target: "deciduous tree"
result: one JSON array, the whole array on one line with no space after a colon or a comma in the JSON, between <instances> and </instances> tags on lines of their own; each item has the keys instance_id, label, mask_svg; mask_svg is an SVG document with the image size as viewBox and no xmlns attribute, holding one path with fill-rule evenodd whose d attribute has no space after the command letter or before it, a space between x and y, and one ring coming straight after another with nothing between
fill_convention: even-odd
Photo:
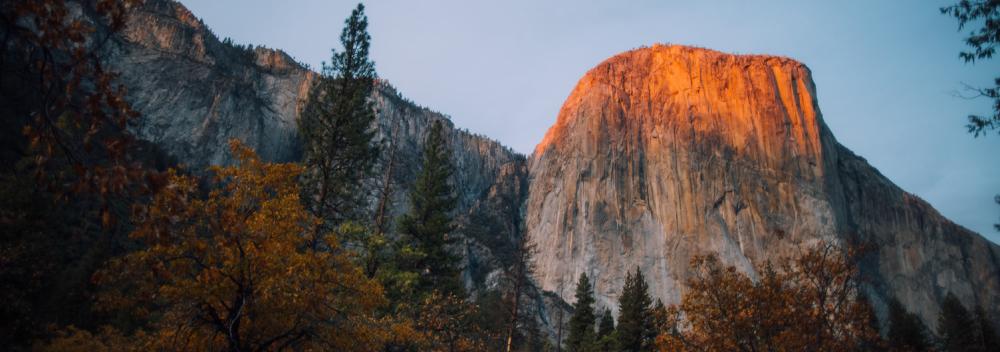
<instances>
[{"instance_id":1,"label":"deciduous tree","mask_svg":"<svg viewBox=\"0 0 1000 352\"><path fill-rule=\"evenodd\" d=\"M137 319L149 321L146 326L122 341L135 348L149 350L214 350L247 351L294 349L321 349L366 351L386 340L388 335L407 334L406 326L375 317L375 310L385 303L380 284L365 277L338 246L336 236L325 237L328 250L314 250L305 235L317 220L300 203L298 177L303 168L293 164L271 164L262 162L251 150L233 141L231 146L240 166L215 168L210 193L201 196L195 179L171 172L168 186L154 197L147 211L137 215L137 227L130 236L144 247L113 261L94 278L97 283L107 288L99 297L99 304L110 311L122 309L135 314Z\"/></svg>"},{"instance_id":2,"label":"deciduous tree","mask_svg":"<svg viewBox=\"0 0 1000 352\"><path fill-rule=\"evenodd\" d=\"M470 351L481 351L486 350L485 341L491 338L471 321L477 313L478 307L466 301L464 297L449 294L445 295L437 291L433 291L423 299L415 325L419 335L417 342L418 350L449 352Z\"/></svg>"},{"instance_id":3,"label":"deciduous tree","mask_svg":"<svg viewBox=\"0 0 1000 352\"><path fill-rule=\"evenodd\" d=\"M695 275L687 281L688 291L682 296L680 305L668 308L659 313L660 334L657 339L660 350L720 351L725 350L797 350L830 351L858 350L863 346L878 346L878 333L870 324L871 313L858 290L857 271L850 256L827 243L810 248L796 258L782 258L776 266L769 263L758 269L758 278L752 279L732 266L723 265L715 256L695 257L690 264Z\"/></svg>"},{"instance_id":4,"label":"deciduous tree","mask_svg":"<svg viewBox=\"0 0 1000 352\"><path fill-rule=\"evenodd\" d=\"M971 50L959 52L959 57L967 63L991 59L995 53L1000 40L1000 2L992 0L961 0L953 5L940 8L941 13L952 17L957 20L959 32L967 27L974 27L965 39L965 43ZM991 131L1000 129L1000 76L994 79L994 86L986 88L970 88L979 96L993 100L993 110L990 115L968 114L968 130L976 136L985 135Z\"/></svg>"}]
</instances>

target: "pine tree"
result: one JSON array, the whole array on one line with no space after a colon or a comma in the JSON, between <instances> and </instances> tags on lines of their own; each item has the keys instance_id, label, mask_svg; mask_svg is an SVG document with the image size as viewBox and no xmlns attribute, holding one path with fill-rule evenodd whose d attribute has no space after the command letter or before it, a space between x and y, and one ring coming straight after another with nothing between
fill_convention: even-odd
<instances>
[{"instance_id":1,"label":"pine tree","mask_svg":"<svg viewBox=\"0 0 1000 352\"><path fill-rule=\"evenodd\" d=\"M619 348L623 351L631 351L635 352L652 350L655 334L652 317L652 301L647 284L640 269L636 268L635 272L627 275L624 287L619 302L619 310L618 325L616 331Z\"/></svg>"},{"instance_id":2,"label":"pine tree","mask_svg":"<svg viewBox=\"0 0 1000 352\"><path fill-rule=\"evenodd\" d=\"M975 345L978 345L980 333L976 322L955 295L949 292L942 303L938 319L938 334L940 338L940 346L943 351L971 351L978 350Z\"/></svg>"},{"instance_id":3,"label":"pine tree","mask_svg":"<svg viewBox=\"0 0 1000 352\"><path fill-rule=\"evenodd\" d=\"M428 293L436 289L446 294L450 293L460 297L464 296L458 274L457 263L459 258L449 252L447 247L457 239L449 233L454 229L451 214L456 206L456 198L449 182L453 173L453 167L451 163L451 153L444 138L441 121L435 121L426 138L423 150L423 167L410 194L411 209L400 221L400 232L409 236L414 240L417 253L414 265L421 272L417 289L418 293Z\"/></svg>"},{"instance_id":4,"label":"pine tree","mask_svg":"<svg viewBox=\"0 0 1000 352\"><path fill-rule=\"evenodd\" d=\"M599 323L598 328L596 344L596 351L606 352L615 351L616 347L614 319L610 309L605 308Z\"/></svg>"},{"instance_id":5,"label":"pine tree","mask_svg":"<svg viewBox=\"0 0 1000 352\"><path fill-rule=\"evenodd\" d=\"M927 336L927 328L916 315L907 311L897 299L893 298L889 303L889 330L887 336L890 349L894 351L925 351L929 350L931 344Z\"/></svg>"},{"instance_id":6,"label":"pine tree","mask_svg":"<svg viewBox=\"0 0 1000 352\"><path fill-rule=\"evenodd\" d=\"M574 305L574 313L569 322L569 336L567 342L568 347L572 351L582 351L589 350L592 346L595 340L594 331L596 318L593 305L595 301L592 285L586 274L581 274L578 281L575 294L576 302Z\"/></svg>"},{"instance_id":7,"label":"pine tree","mask_svg":"<svg viewBox=\"0 0 1000 352\"><path fill-rule=\"evenodd\" d=\"M997 331L992 321L981 306L977 306L975 310L975 317L978 327L981 332L981 342L983 346L989 348L989 347L996 348L1000 345L1000 337L997 336Z\"/></svg>"},{"instance_id":8,"label":"pine tree","mask_svg":"<svg viewBox=\"0 0 1000 352\"><path fill-rule=\"evenodd\" d=\"M599 325L598 330L598 338L602 338L610 335L614 332L615 328L614 323L614 319L610 310L610 309L605 308L602 315Z\"/></svg>"},{"instance_id":9,"label":"pine tree","mask_svg":"<svg viewBox=\"0 0 1000 352\"><path fill-rule=\"evenodd\" d=\"M379 147L373 140L375 133L373 126L375 112L369 100L376 77L374 64L368 57L370 36L367 31L368 24L363 5L359 4L346 21L339 40L343 46L343 52L334 51L329 65L323 63L321 77L313 88L299 121L299 130L302 141L304 163L310 169L303 177L303 199L309 211L324 222L313 231L312 242L314 246L321 242L320 235L336 228L347 220L358 219L367 208L367 198L362 185L371 176L373 167L379 153Z\"/></svg>"}]
</instances>

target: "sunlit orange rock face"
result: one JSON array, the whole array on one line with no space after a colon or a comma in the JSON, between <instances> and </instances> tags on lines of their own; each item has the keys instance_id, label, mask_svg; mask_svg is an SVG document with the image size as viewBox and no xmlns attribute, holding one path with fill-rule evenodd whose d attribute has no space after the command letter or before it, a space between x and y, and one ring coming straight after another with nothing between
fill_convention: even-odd
<instances>
[{"instance_id":1,"label":"sunlit orange rock face","mask_svg":"<svg viewBox=\"0 0 1000 352\"><path fill-rule=\"evenodd\" d=\"M950 289L968 304L977 303L995 310L1000 306L1000 248L942 217L923 201L899 189L860 158L838 143L823 122L811 73L803 64L782 57L733 55L697 48L657 45L620 54L596 66L581 79L562 107L557 120L530 158L530 190L527 202L526 228L538 246L536 278L543 289L554 291L572 303L577 275L587 273L594 281L599 304L614 309L627 271L642 268L655 296L668 304L678 301L688 274L688 262L693 255L713 253L751 275L766 260L796 253L801 247L823 240L836 243L871 242L878 246L861 266L873 280L867 288L878 307L891 294L932 323L940 300Z\"/></svg>"}]
</instances>

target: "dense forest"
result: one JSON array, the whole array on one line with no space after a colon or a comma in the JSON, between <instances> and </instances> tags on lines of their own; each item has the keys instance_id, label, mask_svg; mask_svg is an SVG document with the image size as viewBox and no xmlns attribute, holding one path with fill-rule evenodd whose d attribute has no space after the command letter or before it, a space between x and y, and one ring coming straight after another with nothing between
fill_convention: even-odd
<instances>
[{"instance_id":1,"label":"dense forest","mask_svg":"<svg viewBox=\"0 0 1000 352\"><path fill-rule=\"evenodd\" d=\"M133 132L142 116L132 108L115 74L103 67L98 48L108 36L124 29L127 9L139 0L82 0L82 9L101 21L90 24L73 15L73 7L61 0L15 0L2 3L0 108L6 120L0 153L0 317L0 344L6 350L79 351L260 351L283 350L388 351L831 351L864 350L919 351L989 351L1000 346L996 327L981 307L967 307L950 295L933 330L897 303L890 302L889 320L879 323L865 293L858 265L869 252L863 244L847 249L828 243L815 243L795 256L764 263L753 277L706 254L689 263L695 273L677 305L666 305L650 296L648 281L655 280L636 268L624 281L617 308L596 306L591 278L580 275L570 315L546 323L528 311L535 245L524 235L513 248L498 291L471 296L461 279L460 259L454 251L455 198L452 155L437 122L426 135L406 214L391 219L388 200L395 190L384 176L393 173L392 143L378 142L372 127L376 115L370 100L377 75L369 54L370 38L364 6L359 4L345 20L340 43L311 92L299 122L301 162L269 163L237 139L228 144L236 165L189 169ZM978 131L993 127L994 117L971 121ZM555 335L543 332L542 323L555 324Z\"/></svg>"}]
</instances>

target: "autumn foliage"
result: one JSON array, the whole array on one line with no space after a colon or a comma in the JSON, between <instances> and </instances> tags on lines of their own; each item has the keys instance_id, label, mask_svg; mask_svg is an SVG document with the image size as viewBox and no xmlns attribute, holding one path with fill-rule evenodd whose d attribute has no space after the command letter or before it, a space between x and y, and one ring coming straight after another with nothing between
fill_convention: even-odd
<instances>
[{"instance_id":1,"label":"autumn foliage","mask_svg":"<svg viewBox=\"0 0 1000 352\"><path fill-rule=\"evenodd\" d=\"M144 248L112 261L94 280L108 288L99 298L99 306L110 311L125 307L138 319L150 322L127 339L101 338L107 341L127 341L128 349L110 345L113 350L124 349L152 350L214 350L249 351L295 349L358 351L380 345L391 335L408 335L407 325L376 317L375 310L385 303L381 285L363 275L333 236L324 237L328 250L315 250L308 246L305 234L317 221L300 203L297 178L303 169L296 164L272 164L263 162L249 149L233 141L231 146L240 166L215 168L210 191L202 197L194 178L171 172L168 186L155 196L146 212L138 215L137 227L130 235ZM66 338L80 338L72 334Z\"/></svg>"},{"instance_id":2,"label":"autumn foliage","mask_svg":"<svg viewBox=\"0 0 1000 352\"><path fill-rule=\"evenodd\" d=\"M830 244L822 244L805 250L799 256L765 264L758 272L757 277L752 278L731 266L725 266L714 256L695 257L690 263L695 275L687 281L688 291L684 293L680 304L667 309L657 341L660 351L839 351L871 349L879 345L879 336L873 321L871 309L859 289L858 270L852 264L853 252L847 253Z\"/></svg>"}]
</instances>

